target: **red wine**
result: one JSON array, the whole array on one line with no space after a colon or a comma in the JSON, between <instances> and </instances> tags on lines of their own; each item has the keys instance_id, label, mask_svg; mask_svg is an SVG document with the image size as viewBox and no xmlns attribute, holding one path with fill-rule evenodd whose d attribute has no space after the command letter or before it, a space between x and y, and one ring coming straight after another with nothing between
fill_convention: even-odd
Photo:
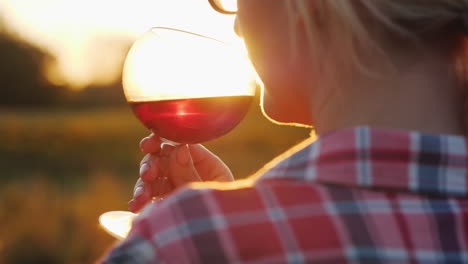
<instances>
[{"instance_id":1,"label":"red wine","mask_svg":"<svg viewBox=\"0 0 468 264\"><path fill-rule=\"evenodd\" d=\"M199 143L211 140L221 136L227 133L235 127L242 119L248 111L252 96L227 96L223 97L195 98L155 101L129 102L135 114L144 125L160 137L176 142L190 144Z\"/></svg>"}]
</instances>

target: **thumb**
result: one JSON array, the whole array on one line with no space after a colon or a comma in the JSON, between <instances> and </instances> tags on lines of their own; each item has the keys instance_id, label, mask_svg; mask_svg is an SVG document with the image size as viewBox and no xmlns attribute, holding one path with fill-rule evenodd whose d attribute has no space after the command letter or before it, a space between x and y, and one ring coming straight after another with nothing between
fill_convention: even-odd
<instances>
[{"instance_id":1,"label":"thumb","mask_svg":"<svg viewBox=\"0 0 468 264\"><path fill-rule=\"evenodd\" d=\"M169 162L169 170L168 177L171 181L174 186L177 187L193 182L200 182L201 179L196 169L195 169L191 154L187 145L181 145L176 148L176 150L171 152Z\"/></svg>"}]
</instances>

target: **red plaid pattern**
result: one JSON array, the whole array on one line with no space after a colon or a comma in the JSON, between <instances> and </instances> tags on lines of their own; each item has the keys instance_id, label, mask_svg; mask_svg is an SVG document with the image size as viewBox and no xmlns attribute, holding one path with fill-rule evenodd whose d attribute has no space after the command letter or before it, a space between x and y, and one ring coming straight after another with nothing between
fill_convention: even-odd
<instances>
[{"instance_id":1,"label":"red plaid pattern","mask_svg":"<svg viewBox=\"0 0 468 264\"><path fill-rule=\"evenodd\" d=\"M117 245L102 263L326 263L332 264L379 263L411 264L422 263L468 263L468 151L467 138L447 135L433 135L404 131L358 127L324 135L314 143L306 142L292 151L288 157L267 167L257 176L245 181L226 184L209 183L192 185L180 191L163 201L148 206L137 219L128 238Z\"/></svg>"}]
</instances>

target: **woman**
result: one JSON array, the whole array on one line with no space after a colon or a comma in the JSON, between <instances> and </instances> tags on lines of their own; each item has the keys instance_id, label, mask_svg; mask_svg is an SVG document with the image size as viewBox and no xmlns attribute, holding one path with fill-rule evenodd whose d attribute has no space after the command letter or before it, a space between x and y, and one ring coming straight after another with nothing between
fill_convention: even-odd
<instances>
[{"instance_id":1,"label":"woman","mask_svg":"<svg viewBox=\"0 0 468 264\"><path fill-rule=\"evenodd\" d=\"M276 122L313 126L319 138L307 140L267 166L254 177L242 183L196 184L181 189L162 202L146 206L128 237L107 256L106 263L285 263L468 263L468 140L466 136L466 109L464 41L468 30L468 0L238 0L236 32L243 37L254 65L264 84L262 106L266 114ZM172 185L178 187L194 181L233 181L229 170L218 158L199 145L181 146L160 155L158 136L152 135L141 142L142 150L148 154L142 162L139 181L130 207L136 212L154 196L163 194L155 191L158 184L157 169L165 169ZM218 1L209 1L219 10ZM165 186L164 192L171 192L170 186Z\"/></svg>"}]
</instances>

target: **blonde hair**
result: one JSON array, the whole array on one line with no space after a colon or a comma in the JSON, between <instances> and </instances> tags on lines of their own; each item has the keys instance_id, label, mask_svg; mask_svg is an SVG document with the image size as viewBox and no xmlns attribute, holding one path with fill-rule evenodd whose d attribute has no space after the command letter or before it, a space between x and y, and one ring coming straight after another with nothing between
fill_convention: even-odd
<instances>
[{"instance_id":1,"label":"blonde hair","mask_svg":"<svg viewBox=\"0 0 468 264\"><path fill-rule=\"evenodd\" d=\"M303 29L306 34L308 43L318 50L320 56L325 56L319 59L326 72L327 64L330 60L326 56L339 56L344 61L351 63L351 67L370 72L372 68L363 54L367 54L369 57L382 56L384 61L391 65L388 55L389 49L399 49L403 51L409 51L408 47L437 50L453 57L455 62L466 61L464 39L466 29L463 22L463 15L468 13L468 0L285 0L286 6L289 13L289 22L292 34L291 39L293 52L297 47L298 17L301 18ZM466 73L465 67L461 70ZM327 50L333 51L332 55Z\"/></svg>"}]
</instances>

